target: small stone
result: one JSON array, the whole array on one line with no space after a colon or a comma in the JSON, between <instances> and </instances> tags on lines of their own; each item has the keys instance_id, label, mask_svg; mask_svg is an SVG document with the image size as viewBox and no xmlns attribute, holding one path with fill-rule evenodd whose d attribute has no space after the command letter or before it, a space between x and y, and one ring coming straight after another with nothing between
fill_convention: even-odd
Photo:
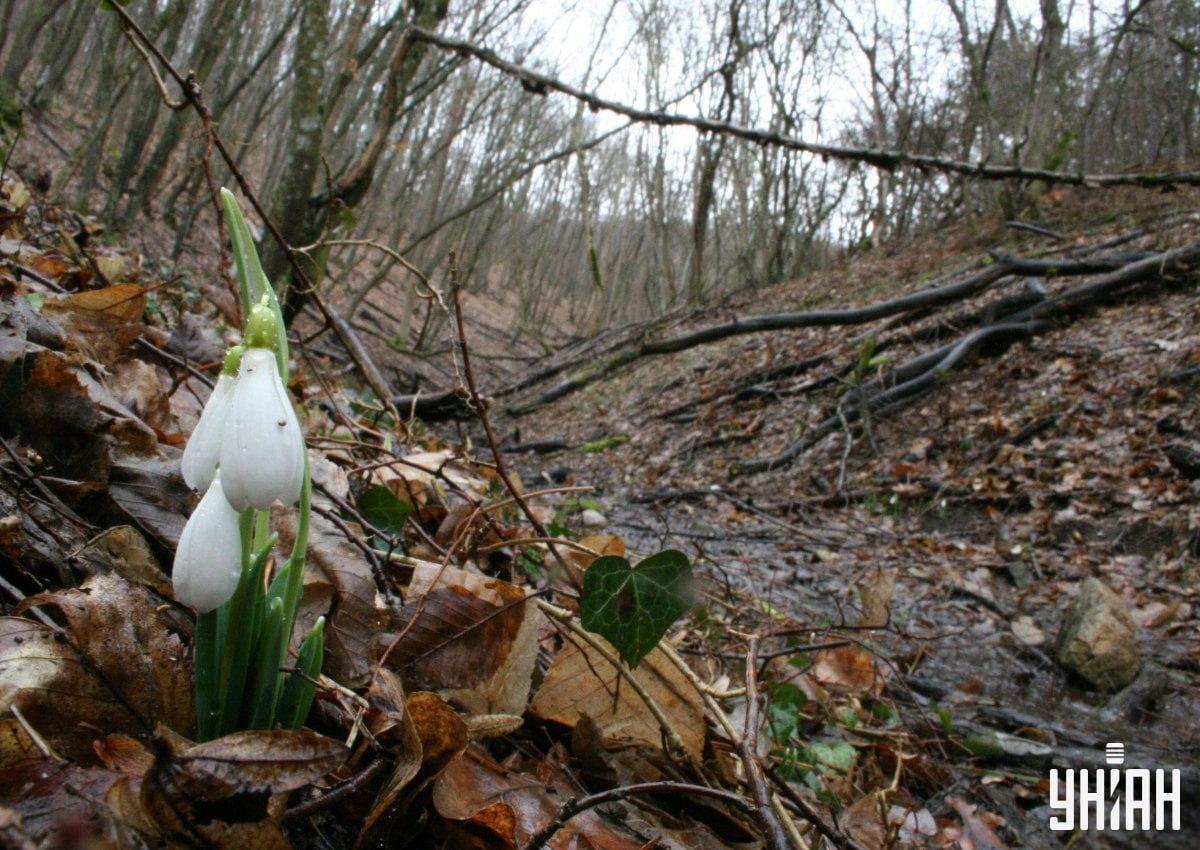
<instances>
[{"instance_id":1,"label":"small stone","mask_svg":"<svg viewBox=\"0 0 1200 850\"><path fill-rule=\"evenodd\" d=\"M583 525L590 528L598 528L606 526L608 522L605 516L597 510L589 508L582 511L581 520Z\"/></svg>"},{"instance_id":2,"label":"small stone","mask_svg":"<svg viewBox=\"0 0 1200 850\"><path fill-rule=\"evenodd\" d=\"M1097 688L1105 690L1120 690L1132 682L1140 671L1141 661L1137 638L1137 628L1130 614L1118 596L1098 579L1088 578L1082 582L1078 594L1064 615L1056 643L1056 658L1060 664Z\"/></svg>"}]
</instances>

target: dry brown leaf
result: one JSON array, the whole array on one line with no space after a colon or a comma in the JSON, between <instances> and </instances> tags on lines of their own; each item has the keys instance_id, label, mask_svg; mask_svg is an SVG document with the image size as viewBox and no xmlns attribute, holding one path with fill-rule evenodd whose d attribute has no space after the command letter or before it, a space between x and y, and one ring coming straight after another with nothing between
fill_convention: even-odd
<instances>
[{"instance_id":1,"label":"dry brown leaf","mask_svg":"<svg viewBox=\"0 0 1200 850\"><path fill-rule=\"evenodd\" d=\"M956 838L961 850L1008 850L1007 846L995 832L992 826L984 818L994 819L995 816L985 812L983 815L977 814L976 807L957 797L948 797L946 802L957 812L962 820L963 825Z\"/></svg>"},{"instance_id":2,"label":"dry brown leaf","mask_svg":"<svg viewBox=\"0 0 1200 850\"><path fill-rule=\"evenodd\" d=\"M858 589L862 610L858 625L865 627L876 628L886 626L889 621L891 601L894 593L897 575L894 569L877 569L869 573L860 584Z\"/></svg>"},{"instance_id":3,"label":"dry brown leaf","mask_svg":"<svg viewBox=\"0 0 1200 850\"><path fill-rule=\"evenodd\" d=\"M91 742L100 734L117 732L146 733L156 721L190 733L194 723L191 669L182 641L169 630L158 600L146 590L111 573L91 578L80 588L30 598L25 605L53 605L67 622L63 635L39 622L19 617L0 617L0 712L17 704L58 754L86 763L95 759Z\"/></svg>"},{"instance_id":4,"label":"dry brown leaf","mask_svg":"<svg viewBox=\"0 0 1200 850\"><path fill-rule=\"evenodd\" d=\"M168 448L156 456L142 457L123 455L113 460L110 470L108 493L115 505L147 535L153 538L165 547L172 550L176 547L186 521L194 507L195 498L182 480L178 449Z\"/></svg>"},{"instance_id":5,"label":"dry brown leaf","mask_svg":"<svg viewBox=\"0 0 1200 850\"><path fill-rule=\"evenodd\" d=\"M369 695L371 708L365 719L372 736L387 747L394 760L390 777L378 794L364 823L361 833L360 845L382 817L389 814L401 815L407 809L408 799L400 803L400 797L422 768L422 744L406 702L398 675L385 668L379 671Z\"/></svg>"},{"instance_id":6,"label":"dry brown leaf","mask_svg":"<svg viewBox=\"0 0 1200 850\"><path fill-rule=\"evenodd\" d=\"M407 597L409 601L395 626L402 637L388 654L387 665L400 672L411 687L438 691L474 715L523 714L528 699L537 651L537 638L544 617L536 606L528 602L526 591L506 582L457 568L416 561ZM411 616L417 620L408 627Z\"/></svg>"},{"instance_id":7,"label":"dry brown leaf","mask_svg":"<svg viewBox=\"0 0 1200 850\"><path fill-rule=\"evenodd\" d=\"M90 850L136 850L152 846L150 839L156 831L154 824L143 815L137 802L138 780L118 771L91 769L48 761L31 761L0 772L0 803L20 818L18 835L26 836L36 847L86 847ZM0 836L6 837L10 828L0 830ZM71 840L69 844L63 842L68 836Z\"/></svg>"},{"instance_id":8,"label":"dry brown leaf","mask_svg":"<svg viewBox=\"0 0 1200 850\"><path fill-rule=\"evenodd\" d=\"M661 748L663 737L658 722L628 682L618 684L619 672L591 646L567 642L557 656L530 706L531 712L543 719L573 727L586 715L594 723L606 748L641 745ZM660 649L655 649L642 660L632 674L652 697L678 732L686 750L698 761L701 757L705 739L703 712L698 694Z\"/></svg>"},{"instance_id":9,"label":"dry brown leaf","mask_svg":"<svg viewBox=\"0 0 1200 850\"><path fill-rule=\"evenodd\" d=\"M120 353L130 346L144 330L141 321L145 309L146 299L144 288L134 283L122 283L98 289L81 291L59 299L47 299L43 310L58 321L67 335L69 346L90 359L103 364L112 363Z\"/></svg>"},{"instance_id":10,"label":"dry brown leaf","mask_svg":"<svg viewBox=\"0 0 1200 850\"><path fill-rule=\"evenodd\" d=\"M472 747L449 764L433 785L433 807L440 816L450 822L452 846L472 846L512 850L525 845L533 834L557 814L560 804L547 791L544 785L531 775L508 770L477 747ZM576 816L552 838L548 846L557 850L588 847L598 850L637 850L642 844L617 832L602 820L593 809ZM467 829L452 830L456 824Z\"/></svg>"},{"instance_id":11,"label":"dry brown leaf","mask_svg":"<svg viewBox=\"0 0 1200 850\"><path fill-rule=\"evenodd\" d=\"M306 729L294 730L253 730L237 732L193 746L171 756L168 764L157 764L155 770L170 769L174 784L201 799L212 801L238 794L261 792L276 794L300 788L340 766L348 756L348 749L340 742Z\"/></svg>"},{"instance_id":12,"label":"dry brown leaf","mask_svg":"<svg viewBox=\"0 0 1200 850\"><path fill-rule=\"evenodd\" d=\"M79 560L96 572L111 570L130 582L145 585L166 598L173 598L170 580L159 565L144 536L132 526L122 525L107 529L89 540L79 553Z\"/></svg>"},{"instance_id":13,"label":"dry brown leaf","mask_svg":"<svg viewBox=\"0 0 1200 850\"><path fill-rule=\"evenodd\" d=\"M171 413L170 399L165 391L171 384L160 367L140 359L126 357L117 362L111 369L106 384L118 400L160 435L175 434L177 426ZM182 443L182 436L176 441Z\"/></svg>"},{"instance_id":14,"label":"dry brown leaf","mask_svg":"<svg viewBox=\"0 0 1200 850\"><path fill-rule=\"evenodd\" d=\"M144 455L151 454L157 449L157 439L153 431L83 369L73 365L65 355L50 351L39 351L24 361L29 370L19 392L1 418L9 419L25 440L55 467L59 476L84 481L106 481L109 462L109 440L124 451Z\"/></svg>"},{"instance_id":15,"label":"dry brown leaf","mask_svg":"<svg viewBox=\"0 0 1200 850\"><path fill-rule=\"evenodd\" d=\"M871 654L856 646L852 645L821 651L815 655L810 674L813 679L830 691L841 694L879 694L885 684L882 671L875 663Z\"/></svg>"}]
</instances>

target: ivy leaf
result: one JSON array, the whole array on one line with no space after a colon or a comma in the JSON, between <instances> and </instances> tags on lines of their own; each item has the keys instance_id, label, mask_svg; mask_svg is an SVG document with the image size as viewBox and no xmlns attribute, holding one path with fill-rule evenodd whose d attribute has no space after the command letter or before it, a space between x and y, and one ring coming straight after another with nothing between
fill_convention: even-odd
<instances>
[{"instance_id":1,"label":"ivy leaf","mask_svg":"<svg viewBox=\"0 0 1200 850\"><path fill-rule=\"evenodd\" d=\"M643 560L635 568L623 557L609 555L597 558L585 572L582 600L581 622L585 628L607 639L630 666L634 666L657 645L671 625L691 607L690 593L691 565L685 554L675 550L665 550Z\"/></svg>"},{"instance_id":2,"label":"ivy leaf","mask_svg":"<svg viewBox=\"0 0 1200 850\"><path fill-rule=\"evenodd\" d=\"M404 525L414 510L410 503L401 500L385 486L374 486L365 491L358 500L358 509L371 525L393 538L402 535Z\"/></svg>"}]
</instances>

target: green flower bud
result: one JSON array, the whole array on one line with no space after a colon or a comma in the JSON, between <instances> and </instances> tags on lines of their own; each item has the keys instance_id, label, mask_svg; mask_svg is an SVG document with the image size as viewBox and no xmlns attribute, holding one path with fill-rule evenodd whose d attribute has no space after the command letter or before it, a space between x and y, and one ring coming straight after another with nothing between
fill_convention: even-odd
<instances>
[{"instance_id":1,"label":"green flower bud","mask_svg":"<svg viewBox=\"0 0 1200 850\"><path fill-rule=\"evenodd\" d=\"M246 325L245 342L248 348L265 348L274 352L278 350L278 343L281 331L273 310L265 303L261 302L252 308Z\"/></svg>"},{"instance_id":2,"label":"green flower bud","mask_svg":"<svg viewBox=\"0 0 1200 850\"><path fill-rule=\"evenodd\" d=\"M222 370L222 374L232 377L236 377L239 371L242 356L247 346L240 344L232 347L228 350L224 359Z\"/></svg>"}]
</instances>

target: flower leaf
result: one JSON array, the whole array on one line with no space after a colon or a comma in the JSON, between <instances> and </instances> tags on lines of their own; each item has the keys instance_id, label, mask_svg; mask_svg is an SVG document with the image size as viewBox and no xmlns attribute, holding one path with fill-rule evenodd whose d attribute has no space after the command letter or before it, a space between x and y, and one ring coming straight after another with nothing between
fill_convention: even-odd
<instances>
[{"instance_id":1,"label":"flower leaf","mask_svg":"<svg viewBox=\"0 0 1200 850\"><path fill-rule=\"evenodd\" d=\"M630 666L634 666L657 645L671 625L691 608L690 588L691 565L685 554L675 550L665 550L647 558L634 567L623 557L609 555L596 559L585 573L582 600L581 622L585 628L606 638Z\"/></svg>"}]
</instances>

